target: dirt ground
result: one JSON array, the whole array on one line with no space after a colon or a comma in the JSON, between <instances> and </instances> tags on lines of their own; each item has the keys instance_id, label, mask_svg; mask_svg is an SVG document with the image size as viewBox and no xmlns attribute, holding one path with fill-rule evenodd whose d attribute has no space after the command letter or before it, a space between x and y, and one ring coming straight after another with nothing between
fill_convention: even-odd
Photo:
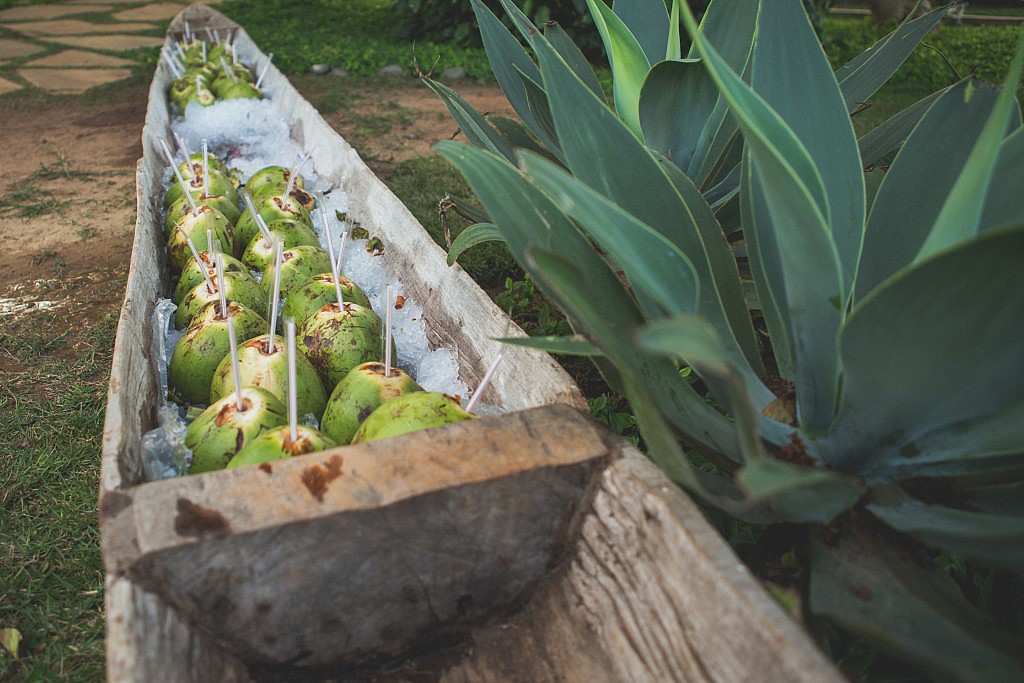
<instances>
[{"instance_id":1,"label":"dirt ground","mask_svg":"<svg viewBox=\"0 0 1024 683\"><path fill-rule=\"evenodd\" d=\"M1 138L0 157L0 341L7 335L31 334L44 339L71 332L66 348L73 352L79 338L95 322L119 308L129 268L136 213L135 168L141 153L141 134L147 105L148 83L113 87L102 96L53 97L0 97ZM458 129L440 102L425 86L414 80L358 82L330 77L300 76L292 79L310 102L325 104L325 118L354 146L386 182L388 168L403 159L431 153L433 143L451 137ZM498 88L466 83L454 86L481 112L512 113ZM16 371L14 357L0 346L0 372Z\"/></svg>"}]
</instances>

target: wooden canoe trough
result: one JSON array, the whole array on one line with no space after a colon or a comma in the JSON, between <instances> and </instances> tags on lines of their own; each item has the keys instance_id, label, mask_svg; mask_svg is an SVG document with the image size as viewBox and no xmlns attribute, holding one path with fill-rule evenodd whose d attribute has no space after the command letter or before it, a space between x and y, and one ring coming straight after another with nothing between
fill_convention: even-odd
<instances>
[{"instance_id":1,"label":"wooden canoe trough","mask_svg":"<svg viewBox=\"0 0 1024 683\"><path fill-rule=\"evenodd\" d=\"M111 681L441 680L456 681L829 680L836 674L795 623L764 593L690 500L632 447L586 417L577 387L548 355L511 347L483 399L506 413L386 440L325 451L270 464L145 483L139 442L156 424L159 387L151 321L156 301L168 295L167 265L160 218L164 166L157 141L169 135L168 72L160 66L152 84L137 177L138 218L130 273L115 346L103 443L100 522L105 567L108 677ZM447 268L443 254L406 209L273 66L265 78L274 105L296 141L312 153L311 166L354 199L350 215L383 239L391 272L401 272L404 292L424 309L430 345L457 348L461 379L476 387L492 338L521 333L460 268ZM186 19L194 32L207 26L236 39L241 59L250 63L262 55L242 29L212 9L194 4L173 21L168 39L180 37Z\"/></svg>"}]
</instances>

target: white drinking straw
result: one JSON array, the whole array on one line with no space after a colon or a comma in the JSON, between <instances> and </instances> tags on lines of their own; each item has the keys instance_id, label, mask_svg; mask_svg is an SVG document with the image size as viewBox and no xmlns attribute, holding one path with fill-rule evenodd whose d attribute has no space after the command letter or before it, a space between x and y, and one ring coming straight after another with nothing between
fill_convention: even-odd
<instances>
[{"instance_id":1,"label":"white drinking straw","mask_svg":"<svg viewBox=\"0 0 1024 683\"><path fill-rule=\"evenodd\" d=\"M253 217L264 240L264 245L267 249L273 246L273 238L269 230L267 225L261 215L256 209L249 193L242 189L243 199L250 213Z\"/></svg>"},{"instance_id":2,"label":"white drinking straw","mask_svg":"<svg viewBox=\"0 0 1024 683\"><path fill-rule=\"evenodd\" d=\"M482 379L477 389L470 399L465 408L466 412L471 412L482 395L498 365L503 357L503 353L499 352Z\"/></svg>"},{"instance_id":3,"label":"white drinking straw","mask_svg":"<svg viewBox=\"0 0 1024 683\"><path fill-rule=\"evenodd\" d=\"M165 140L161 138L160 143L169 162L186 197L187 197L192 209L193 215L198 216L198 206L192 197L187 184L184 180L174 161L173 157Z\"/></svg>"},{"instance_id":4,"label":"white drinking straw","mask_svg":"<svg viewBox=\"0 0 1024 683\"><path fill-rule=\"evenodd\" d=\"M335 269L333 274L337 280L341 273L342 262L348 236L348 231L342 231L341 238L338 250L337 258L335 260Z\"/></svg>"},{"instance_id":5,"label":"white drinking straw","mask_svg":"<svg viewBox=\"0 0 1024 683\"><path fill-rule=\"evenodd\" d=\"M236 403L237 410L243 413L245 409L241 391L240 368L239 364L237 343L233 320L229 311L227 317L232 369L235 389Z\"/></svg>"},{"instance_id":6,"label":"white drinking straw","mask_svg":"<svg viewBox=\"0 0 1024 683\"><path fill-rule=\"evenodd\" d=\"M227 311L227 302L225 290L224 270L223 261L223 254L217 253L215 257L217 280L222 311Z\"/></svg>"},{"instance_id":7,"label":"white drinking straw","mask_svg":"<svg viewBox=\"0 0 1024 683\"><path fill-rule=\"evenodd\" d=\"M267 60L254 86L257 89L259 89L264 77L267 72L273 58L273 52L267 55Z\"/></svg>"},{"instance_id":8,"label":"white drinking straw","mask_svg":"<svg viewBox=\"0 0 1024 683\"><path fill-rule=\"evenodd\" d=\"M207 60L207 54L206 41L201 41L202 57L202 61L205 63Z\"/></svg>"},{"instance_id":9,"label":"white drinking straw","mask_svg":"<svg viewBox=\"0 0 1024 683\"><path fill-rule=\"evenodd\" d=\"M290 436L292 442L296 441L298 437L297 430L297 398L295 344L295 324L294 319L288 318L285 322L286 329L287 349L288 377L288 389Z\"/></svg>"},{"instance_id":10,"label":"white drinking straw","mask_svg":"<svg viewBox=\"0 0 1024 683\"><path fill-rule=\"evenodd\" d=\"M207 269L198 252L192 240L184 232L179 226L176 226L179 231L186 237L186 242L189 247L195 261L205 279L209 292L213 293L215 289L215 286L208 273Z\"/></svg>"},{"instance_id":11,"label":"white drinking straw","mask_svg":"<svg viewBox=\"0 0 1024 683\"><path fill-rule=\"evenodd\" d=\"M203 198L209 198L209 164L207 140L203 139L202 143L203 149Z\"/></svg>"},{"instance_id":12,"label":"white drinking straw","mask_svg":"<svg viewBox=\"0 0 1024 683\"><path fill-rule=\"evenodd\" d=\"M186 144L183 138L175 131L173 134L176 141L183 154L186 163L190 162L190 153Z\"/></svg>"},{"instance_id":13,"label":"white drinking straw","mask_svg":"<svg viewBox=\"0 0 1024 683\"><path fill-rule=\"evenodd\" d=\"M237 81L237 77L230 65L228 64L223 55L220 55L220 62L224 71L233 81Z\"/></svg>"},{"instance_id":14,"label":"white drinking straw","mask_svg":"<svg viewBox=\"0 0 1024 683\"><path fill-rule=\"evenodd\" d=\"M273 340L276 330L276 322L279 301L281 272L283 264L283 243L275 239L274 241L275 249L275 265L274 284L272 292L271 307L271 312L269 324L269 336L266 349L267 354L272 353L274 346Z\"/></svg>"},{"instance_id":15,"label":"white drinking straw","mask_svg":"<svg viewBox=\"0 0 1024 683\"><path fill-rule=\"evenodd\" d=\"M290 172L289 178L284 195L285 199L289 197L291 192L294 187L296 180L301 169L304 165L311 155L311 151L308 151Z\"/></svg>"},{"instance_id":16,"label":"white drinking straw","mask_svg":"<svg viewBox=\"0 0 1024 683\"><path fill-rule=\"evenodd\" d=\"M386 321L385 326L385 377L390 377L391 363L392 312L393 308L392 301L392 285L389 284L386 289L386 296L385 305L386 313L385 317Z\"/></svg>"}]
</instances>

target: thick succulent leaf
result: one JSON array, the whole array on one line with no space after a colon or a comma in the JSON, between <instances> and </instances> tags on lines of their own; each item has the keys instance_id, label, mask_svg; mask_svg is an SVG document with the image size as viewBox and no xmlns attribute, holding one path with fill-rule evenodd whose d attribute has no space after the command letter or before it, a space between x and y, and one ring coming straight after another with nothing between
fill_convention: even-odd
<instances>
[{"instance_id":1,"label":"thick succulent leaf","mask_svg":"<svg viewBox=\"0 0 1024 683\"><path fill-rule=\"evenodd\" d=\"M1024 336L1024 269L1020 265L1020 255L1024 253L1024 224L988 232L904 270L878 287L855 307L841 332L839 344L845 374L841 408L835 425L828 437L829 462L834 468L854 473L868 473L885 462L901 463L916 454L915 438L939 428L992 414L1024 401L1024 384L1021 380L1021 340ZM969 453L973 446L965 441L964 452Z\"/></svg>"},{"instance_id":2,"label":"thick succulent leaf","mask_svg":"<svg viewBox=\"0 0 1024 683\"><path fill-rule=\"evenodd\" d=\"M622 270L634 288L642 291L660 307L661 311L646 311L649 317L695 311L700 300L700 282L691 260L674 244L655 230L626 212L613 202L553 164L535 155L523 153L521 164L537 185L545 191L565 213L574 218Z\"/></svg>"},{"instance_id":3,"label":"thick succulent leaf","mask_svg":"<svg viewBox=\"0 0 1024 683\"><path fill-rule=\"evenodd\" d=\"M688 169L693 158L694 151L707 124L719 100L718 91L713 81L698 59L677 60L657 63L651 70L642 88L639 109L640 122L646 144L662 153L683 170Z\"/></svg>"},{"instance_id":4,"label":"thick succulent leaf","mask_svg":"<svg viewBox=\"0 0 1024 683\"><path fill-rule=\"evenodd\" d=\"M503 137L467 102L452 89L425 76L423 81L443 102L470 142L478 147L491 151L504 157L510 161L515 161L515 155Z\"/></svg>"},{"instance_id":5,"label":"thick succulent leaf","mask_svg":"<svg viewBox=\"0 0 1024 683\"><path fill-rule=\"evenodd\" d=\"M966 488L962 491L968 498L969 503L975 508L987 513L1015 517L1019 519L1024 519L1024 480L1010 483Z\"/></svg>"},{"instance_id":6,"label":"thick succulent leaf","mask_svg":"<svg viewBox=\"0 0 1024 683\"><path fill-rule=\"evenodd\" d=\"M629 29L603 0L586 0L592 16L604 43L611 69L613 80L613 93L616 111L621 119L635 136L642 137L638 112L640 93L643 82L650 68L650 63L636 39Z\"/></svg>"},{"instance_id":7,"label":"thick succulent leaf","mask_svg":"<svg viewBox=\"0 0 1024 683\"><path fill-rule=\"evenodd\" d=\"M519 122L500 115L489 114L484 117L504 139L508 146L514 150L518 148L527 149L553 161L558 161L558 157L547 148L540 144L534 136Z\"/></svg>"},{"instance_id":8,"label":"thick succulent leaf","mask_svg":"<svg viewBox=\"0 0 1024 683\"><path fill-rule=\"evenodd\" d=\"M537 82L541 81L538 68L519 42L481 0L472 0L473 8L479 26L484 47L496 79L510 104L529 129L548 147L558 148L555 141L546 136L545 132L537 121L530 107L530 103L520 73ZM512 15L512 10L506 5L505 10Z\"/></svg>"},{"instance_id":9,"label":"thick succulent leaf","mask_svg":"<svg viewBox=\"0 0 1024 683\"><path fill-rule=\"evenodd\" d=\"M1024 572L1024 517L968 511L924 503L909 496L895 485L876 488L866 508L885 524L925 543L1019 572Z\"/></svg>"},{"instance_id":10,"label":"thick succulent leaf","mask_svg":"<svg viewBox=\"0 0 1024 683\"><path fill-rule=\"evenodd\" d=\"M948 8L943 6L915 19L909 19L900 25L896 29L835 72L835 76L851 111L865 102L889 79L911 54L925 35L937 25Z\"/></svg>"},{"instance_id":11,"label":"thick succulent leaf","mask_svg":"<svg viewBox=\"0 0 1024 683\"><path fill-rule=\"evenodd\" d=\"M889 166L909 135L926 112L944 91L940 90L932 93L894 115L861 137L858 142L862 163L866 170L874 166Z\"/></svg>"},{"instance_id":12,"label":"thick succulent leaf","mask_svg":"<svg viewBox=\"0 0 1024 683\"><path fill-rule=\"evenodd\" d=\"M536 49L550 97L550 104L567 165L580 180L665 237L690 259L701 283L699 313L713 324L723 340L737 355L737 365L744 365L741 358L757 358L756 344L746 311L735 262L729 251L728 244L709 207L695 187L675 166L660 159L635 138L616 115L584 86L553 50L538 39Z\"/></svg>"},{"instance_id":13,"label":"thick succulent leaf","mask_svg":"<svg viewBox=\"0 0 1024 683\"><path fill-rule=\"evenodd\" d=\"M920 665L938 680L1005 681L1020 680L1024 675L1020 662L1013 659L1014 644L983 615L966 602L954 582L938 568L921 566L893 547L880 535L871 535L859 528L847 528L838 540L827 543L818 538L812 540L810 609L852 633L872 642L883 649Z\"/></svg>"},{"instance_id":14,"label":"thick succulent leaf","mask_svg":"<svg viewBox=\"0 0 1024 683\"><path fill-rule=\"evenodd\" d=\"M716 392L732 414L737 429L741 454L746 462L766 456L758 434L759 415L748 394L742 378L713 327L699 317L692 315L676 315L671 318L651 323L637 332L636 341L641 348L658 353L680 358L687 364L695 368Z\"/></svg>"},{"instance_id":15,"label":"thick succulent leaf","mask_svg":"<svg viewBox=\"0 0 1024 683\"><path fill-rule=\"evenodd\" d=\"M447 195L446 199L450 209L454 211L465 219L474 223L486 223L490 222L490 218L486 211L472 200L468 200L452 195Z\"/></svg>"},{"instance_id":16,"label":"thick succulent leaf","mask_svg":"<svg viewBox=\"0 0 1024 683\"><path fill-rule=\"evenodd\" d=\"M492 223L477 223L468 227L460 233L452 243L447 256L447 262L449 266L453 265L462 254L469 249L480 244L492 241L505 241L501 231Z\"/></svg>"},{"instance_id":17,"label":"thick succulent leaf","mask_svg":"<svg viewBox=\"0 0 1024 683\"><path fill-rule=\"evenodd\" d=\"M603 352L580 335L572 335L570 336L543 336L498 338L497 341L511 345L536 349L555 354L586 357L602 356Z\"/></svg>"},{"instance_id":18,"label":"thick succulent leaf","mask_svg":"<svg viewBox=\"0 0 1024 683\"><path fill-rule=\"evenodd\" d=\"M566 63L587 87L597 96L603 98L604 94L600 83L592 67L578 47L559 24L552 22L544 27L544 36Z\"/></svg>"},{"instance_id":19,"label":"thick succulent leaf","mask_svg":"<svg viewBox=\"0 0 1024 683\"><path fill-rule=\"evenodd\" d=\"M897 481L914 477L940 477L961 476L1005 469L1007 458L1016 458L1024 467L1024 400L985 415L944 425L902 445L899 450L901 458L888 458L866 475L877 481Z\"/></svg>"},{"instance_id":20,"label":"thick succulent leaf","mask_svg":"<svg viewBox=\"0 0 1024 683\"><path fill-rule=\"evenodd\" d=\"M833 472L820 469L803 468L781 461L762 457L749 460L736 476L736 481L752 502L757 502L774 510L779 517L789 522L827 524L838 515L853 506L863 493L863 486L855 479Z\"/></svg>"},{"instance_id":21,"label":"thick succulent leaf","mask_svg":"<svg viewBox=\"0 0 1024 683\"><path fill-rule=\"evenodd\" d=\"M996 93L976 80L968 78L947 89L926 112L894 160L879 189L869 216L856 284L856 299L862 298L888 277L912 262L924 243L983 128L995 102Z\"/></svg>"},{"instance_id":22,"label":"thick succulent leaf","mask_svg":"<svg viewBox=\"0 0 1024 683\"><path fill-rule=\"evenodd\" d=\"M542 86L523 73L519 73L528 103L528 107L533 117L534 123L537 127L537 134L545 143L549 151L560 160L564 159L560 149L561 145L558 139L551 113L547 94Z\"/></svg>"},{"instance_id":23,"label":"thick succulent leaf","mask_svg":"<svg viewBox=\"0 0 1024 683\"><path fill-rule=\"evenodd\" d=\"M666 54L670 31L669 16L664 0L614 0L612 7L615 14L630 31L645 54L649 64L654 64L664 59Z\"/></svg>"},{"instance_id":24,"label":"thick succulent leaf","mask_svg":"<svg viewBox=\"0 0 1024 683\"><path fill-rule=\"evenodd\" d=\"M1015 132L1004 139L1000 147L999 155L980 221L980 231L1014 223L1024 222L1024 202L1020 198L1021 176L1024 171L1024 128L1017 128Z\"/></svg>"},{"instance_id":25,"label":"thick succulent leaf","mask_svg":"<svg viewBox=\"0 0 1024 683\"><path fill-rule=\"evenodd\" d=\"M677 60L681 58L681 37L679 15L679 3L684 0L670 0L671 8L670 12L668 38L665 56L665 60Z\"/></svg>"},{"instance_id":26,"label":"thick succulent leaf","mask_svg":"<svg viewBox=\"0 0 1024 683\"><path fill-rule=\"evenodd\" d=\"M699 396L690 385L679 377L671 360L647 354L638 354L629 337L631 331L643 323L643 317L617 277L570 221L547 196L531 184L513 167L494 155L466 145L442 141L434 148L458 168L503 233L516 260L526 268L545 294L565 312L574 328L602 350L624 379L632 378L647 387L656 398L665 416L673 426L709 452L738 458L738 447L733 429L727 419Z\"/></svg>"},{"instance_id":27,"label":"thick succulent leaf","mask_svg":"<svg viewBox=\"0 0 1024 683\"><path fill-rule=\"evenodd\" d=\"M800 0L776 0L763 4L758 17L757 38L752 59L751 86L790 128L807 151L822 180L828 208L823 210L841 264L845 292L850 291L864 234L865 204L864 179L855 135L846 105L829 64ZM780 244L785 250L792 247L787 241Z\"/></svg>"},{"instance_id":28,"label":"thick succulent leaf","mask_svg":"<svg viewBox=\"0 0 1024 683\"><path fill-rule=\"evenodd\" d=\"M824 431L833 419L838 388L838 372L835 341L846 300L841 263L829 229L828 205L822 180L808 152L791 129L765 101L725 65L696 29L692 14L686 9L684 19L719 88L744 132L753 163L754 173L762 190L770 218L747 224L747 228L768 229L769 235L756 238L758 248L782 266L775 271L766 268L763 273L784 276L782 282L771 282L772 291L784 292L789 315L799 418L802 428L811 435ZM798 1L795 6L801 15L798 21L807 22Z\"/></svg>"},{"instance_id":29,"label":"thick succulent leaf","mask_svg":"<svg viewBox=\"0 0 1024 683\"><path fill-rule=\"evenodd\" d=\"M536 28L531 21L519 8L517 4L512 0L498 0L505 11L508 18L514 27L520 34L523 40L532 45L534 38L538 33Z\"/></svg>"},{"instance_id":30,"label":"thick succulent leaf","mask_svg":"<svg viewBox=\"0 0 1024 683\"><path fill-rule=\"evenodd\" d=\"M987 197L998 158L1002 141L1016 107L1015 97L1024 64L1024 34L1023 32L1002 89L990 114L958 178L950 190L949 194L916 259L923 259L977 233L984 208L984 201L979 199Z\"/></svg>"}]
</instances>

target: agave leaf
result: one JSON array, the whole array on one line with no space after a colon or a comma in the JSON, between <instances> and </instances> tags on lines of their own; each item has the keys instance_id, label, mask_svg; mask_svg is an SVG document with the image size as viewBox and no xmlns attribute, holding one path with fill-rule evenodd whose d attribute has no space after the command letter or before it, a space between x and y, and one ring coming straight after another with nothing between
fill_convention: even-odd
<instances>
[{"instance_id":1,"label":"agave leaf","mask_svg":"<svg viewBox=\"0 0 1024 683\"><path fill-rule=\"evenodd\" d=\"M543 336L499 338L495 341L511 345L537 349L556 354L587 357L603 356L603 352L580 335L572 335L570 336Z\"/></svg>"},{"instance_id":2,"label":"agave leaf","mask_svg":"<svg viewBox=\"0 0 1024 683\"><path fill-rule=\"evenodd\" d=\"M748 262L753 278L760 309L769 333L773 353L780 376L790 381L796 377L794 351L791 338L793 328L786 299L785 282L781 254L771 227L771 221L760 178L754 174L752 161L748 150L740 167L741 178L739 199L740 225L745 226L744 233Z\"/></svg>"},{"instance_id":3,"label":"agave leaf","mask_svg":"<svg viewBox=\"0 0 1024 683\"><path fill-rule=\"evenodd\" d=\"M725 343L744 357L757 359L756 343L744 303L735 262L729 251L727 242L710 209L693 184L671 163L664 162L645 147L626 129L620 119L599 99L592 95L572 72L542 40L537 40L536 49L550 96L551 107L567 164L578 178L643 223L658 231L690 259L701 284L699 313L713 324ZM758 400L771 400L762 394Z\"/></svg>"},{"instance_id":4,"label":"agave leaf","mask_svg":"<svg viewBox=\"0 0 1024 683\"><path fill-rule=\"evenodd\" d=\"M489 150L504 157L510 161L515 161L515 155L502 136L467 102L450 88L427 77L422 77L423 81L443 102L468 139L476 146Z\"/></svg>"},{"instance_id":5,"label":"agave leaf","mask_svg":"<svg viewBox=\"0 0 1024 683\"><path fill-rule=\"evenodd\" d=\"M537 156L523 153L522 165L538 186L551 196L562 211L577 221L581 226L622 269L633 287L643 291L657 303L663 314L694 312L700 299L700 283L692 262L676 245L652 228L626 212L616 204L561 169ZM660 317L658 311L647 311L648 317Z\"/></svg>"},{"instance_id":6,"label":"agave leaf","mask_svg":"<svg viewBox=\"0 0 1024 683\"><path fill-rule=\"evenodd\" d=\"M670 18L664 0L614 0L612 7L614 13L630 31L645 54L649 64L655 64L665 58L670 34Z\"/></svg>"},{"instance_id":7,"label":"agave leaf","mask_svg":"<svg viewBox=\"0 0 1024 683\"><path fill-rule=\"evenodd\" d=\"M1013 223L1024 222L1024 204L1019 195L1021 169L1024 169L1024 128L1018 127L1013 133L1003 140L980 222L980 231Z\"/></svg>"},{"instance_id":8,"label":"agave leaf","mask_svg":"<svg viewBox=\"0 0 1024 683\"><path fill-rule=\"evenodd\" d=\"M915 260L919 261L957 242L976 234L980 226L984 203L978 199L987 197L999 155L1000 146L1016 106L1015 96L1024 66L1024 33L1022 35L1002 89L985 124L922 247Z\"/></svg>"},{"instance_id":9,"label":"agave leaf","mask_svg":"<svg viewBox=\"0 0 1024 683\"><path fill-rule=\"evenodd\" d=\"M875 487L871 500L865 507L886 525L931 545L1016 571L1024 571L1024 517L975 512L928 504L912 498L896 486Z\"/></svg>"},{"instance_id":10,"label":"agave leaf","mask_svg":"<svg viewBox=\"0 0 1024 683\"><path fill-rule=\"evenodd\" d=\"M486 211L470 200L463 199L459 197L451 195L447 195L447 199L450 200L451 209L464 218L474 223L486 223L490 222L490 218Z\"/></svg>"},{"instance_id":11,"label":"agave leaf","mask_svg":"<svg viewBox=\"0 0 1024 683\"><path fill-rule=\"evenodd\" d=\"M805 468L765 457L750 459L737 473L736 480L749 499L773 510L781 518L789 522L827 524L839 514L853 506L863 493L863 486L854 479L837 473L819 469Z\"/></svg>"},{"instance_id":12,"label":"agave leaf","mask_svg":"<svg viewBox=\"0 0 1024 683\"><path fill-rule=\"evenodd\" d=\"M908 14L908 18L894 30L834 73L851 112L866 101L889 79L911 54L921 41L940 21L948 8L943 5L916 19L911 19L912 12Z\"/></svg>"},{"instance_id":13,"label":"agave leaf","mask_svg":"<svg viewBox=\"0 0 1024 683\"><path fill-rule=\"evenodd\" d=\"M854 308L840 333L839 344L845 374L840 413L828 437L830 465L839 470L867 474L884 462L902 463L916 455L915 439L933 430L992 414L1024 401L1024 382L1020 381L1021 354L1019 340L1024 338L1024 268L1020 268L1020 254L1024 254L1024 223L1010 228L992 230L904 270L875 289ZM963 452L971 453L971 443L963 442Z\"/></svg>"},{"instance_id":14,"label":"agave leaf","mask_svg":"<svg viewBox=\"0 0 1024 683\"><path fill-rule=\"evenodd\" d=\"M917 565L891 546L879 535L870 536L865 530L848 528L836 542L827 544L817 537L812 540L810 608L813 612L901 657L917 663L939 680L1018 681L1024 674L1019 663L1009 654L1014 646L988 619L965 601L955 583L938 568Z\"/></svg>"},{"instance_id":15,"label":"agave leaf","mask_svg":"<svg viewBox=\"0 0 1024 683\"><path fill-rule=\"evenodd\" d=\"M546 144L549 151L563 163L564 156L561 151L561 143L558 138L551 112L547 94L542 86L523 73L519 74L523 85L531 114L543 140L548 140Z\"/></svg>"},{"instance_id":16,"label":"agave leaf","mask_svg":"<svg viewBox=\"0 0 1024 683\"><path fill-rule=\"evenodd\" d=\"M856 299L862 298L888 277L913 261L938 217L944 200L955 183L993 107L996 97L995 92L970 77L948 88L926 112L894 160L879 189L869 216L856 284Z\"/></svg>"},{"instance_id":17,"label":"agave leaf","mask_svg":"<svg viewBox=\"0 0 1024 683\"><path fill-rule=\"evenodd\" d=\"M862 163L865 169L875 166L889 166L907 138L925 113L945 90L941 90L932 93L899 112L861 137L858 142Z\"/></svg>"},{"instance_id":18,"label":"agave leaf","mask_svg":"<svg viewBox=\"0 0 1024 683\"><path fill-rule=\"evenodd\" d=\"M888 458L871 471L869 478L879 481L897 481L913 477L945 477L969 475L1005 470L1007 458L1021 460L1019 454L1024 452L1024 401L1014 403L992 413L943 425L901 446L899 458Z\"/></svg>"},{"instance_id":19,"label":"agave leaf","mask_svg":"<svg viewBox=\"0 0 1024 683\"><path fill-rule=\"evenodd\" d=\"M497 131L509 146L514 150L518 148L527 149L545 157L552 161L558 162L558 157L547 148L540 144L530 131L517 121L499 115L489 114L484 117Z\"/></svg>"},{"instance_id":20,"label":"agave leaf","mask_svg":"<svg viewBox=\"0 0 1024 683\"><path fill-rule=\"evenodd\" d=\"M762 5L758 18L758 27L751 68L751 86L790 128L807 151L822 180L828 207L822 209L840 260L845 291L850 292L863 238L865 213L865 191L863 174L855 135L842 93L801 2L797 0L775 0ZM779 245L785 249L792 248L792 243L786 242Z\"/></svg>"},{"instance_id":21,"label":"agave leaf","mask_svg":"<svg viewBox=\"0 0 1024 683\"><path fill-rule=\"evenodd\" d=\"M791 327L799 418L803 429L811 435L823 432L833 419L838 388L838 369L834 345L846 300L841 263L829 229L828 204L822 179L810 155L792 130L764 100L729 69L697 30L692 14L686 8L684 20L709 69L744 133L771 220L748 224L756 229L767 228L773 235L765 239L757 238L757 244L770 258L778 260L782 267L772 274L785 274L783 281L771 283L772 289L784 293ZM799 22L807 22L800 3L786 1L800 13Z\"/></svg>"},{"instance_id":22,"label":"agave leaf","mask_svg":"<svg viewBox=\"0 0 1024 683\"><path fill-rule=\"evenodd\" d=\"M1006 483L988 486L971 487L963 490L973 507L987 513L1015 517L1019 519L1024 518L1024 480L1010 483Z\"/></svg>"},{"instance_id":23,"label":"agave leaf","mask_svg":"<svg viewBox=\"0 0 1024 683\"><path fill-rule=\"evenodd\" d=\"M681 43L679 13L679 3L683 0L671 0L671 5L669 23L668 39L665 56L665 60L677 60L681 58Z\"/></svg>"},{"instance_id":24,"label":"agave leaf","mask_svg":"<svg viewBox=\"0 0 1024 683\"><path fill-rule=\"evenodd\" d=\"M552 22L545 26L544 36L565 62L588 88L597 96L603 99L604 95L601 85L592 67L577 46L559 24Z\"/></svg>"},{"instance_id":25,"label":"agave leaf","mask_svg":"<svg viewBox=\"0 0 1024 683\"><path fill-rule=\"evenodd\" d=\"M534 38L538 33L536 28L528 17L521 11L516 3L512 0L498 0L513 25L527 43L532 45Z\"/></svg>"},{"instance_id":26,"label":"agave leaf","mask_svg":"<svg viewBox=\"0 0 1024 683\"><path fill-rule=\"evenodd\" d=\"M543 144L553 149L557 148L556 141L549 138L535 117L531 109L525 86L519 74L524 74L535 82L540 82L540 75L537 67L518 41L504 25L481 0L472 0L473 8L480 28L481 36L487 56L498 83L510 104L525 124ZM504 8L514 19L519 10L511 3L503 3ZM512 4L511 10L507 4Z\"/></svg>"},{"instance_id":27,"label":"agave leaf","mask_svg":"<svg viewBox=\"0 0 1024 683\"><path fill-rule=\"evenodd\" d=\"M585 0L604 43L613 77L613 93L616 112L632 133L639 138L642 134L638 112L640 93L643 82L650 68L650 63L639 43L629 29L603 0Z\"/></svg>"},{"instance_id":28,"label":"agave leaf","mask_svg":"<svg viewBox=\"0 0 1024 683\"><path fill-rule=\"evenodd\" d=\"M748 394L741 374L713 328L705 321L694 315L676 315L671 318L654 322L637 332L636 341L640 347L655 352L678 357L693 367L709 382L714 381L713 388L721 387L718 393L724 400L734 418L738 432L740 451L746 462L766 456L758 435L759 415Z\"/></svg>"},{"instance_id":29,"label":"agave leaf","mask_svg":"<svg viewBox=\"0 0 1024 683\"><path fill-rule=\"evenodd\" d=\"M480 244L492 241L505 241L501 231L492 223L478 223L469 226L459 234L452 243L447 256L447 265L452 266L465 251Z\"/></svg>"},{"instance_id":30,"label":"agave leaf","mask_svg":"<svg viewBox=\"0 0 1024 683\"><path fill-rule=\"evenodd\" d=\"M648 74L641 91L639 106L640 122L646 144L659 151L682 169L688 169L701 134L708 122L719 99L718 92L712 79L697 58L675 61L664 61L655 65Z\"/></svg>"},{"instance_id":31,"label":"agave leaf","mask_svg":"<svg viewBox=\"0 0 1024 683\"><path fill-rule=\"evenodd\" d=\"M626 380L630 376L649 387L672 425L710 453L739 457L735 435L728 420L700 397L689 384L679 378L674 364L667 359L638 353L628 340L629 332L644 322L642 315L618 279L592 247L548 197L528 182L516 169L492 154L466 145L442 141L434 148L459 169L501 230L518 262L526 268L545 294L565 312L573 327L601 349Z\"/></svg>"}]
</instances>

